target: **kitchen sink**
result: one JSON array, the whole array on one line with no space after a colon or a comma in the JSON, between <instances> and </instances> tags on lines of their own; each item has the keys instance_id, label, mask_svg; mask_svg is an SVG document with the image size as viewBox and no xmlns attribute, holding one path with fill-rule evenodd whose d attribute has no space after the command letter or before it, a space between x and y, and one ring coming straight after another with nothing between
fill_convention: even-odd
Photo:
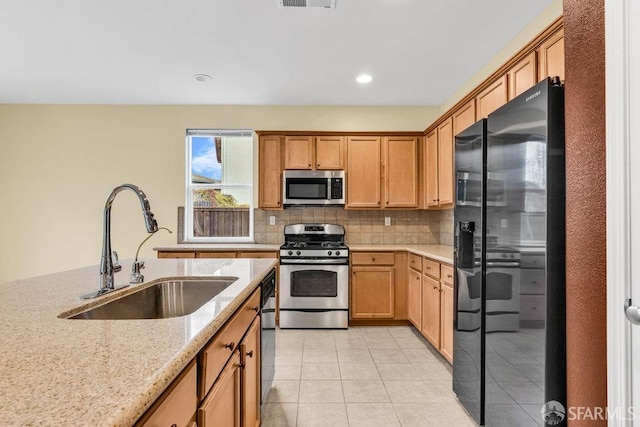
<instances>
[{"instance_id":1,"label":"kitchen sink","mask_svg":"<svg viewBox=\"0 0 640 427\"><path fill-rule=\"evenodd\" d=\"M105 320L128 319L155 319L179 317L193 313L237 280L237 276L211 279L191 279L169 280L162 281L101 305L86 310L72 316L64 316L70 319L92 319Z\"/></svg>"}]
</instances>

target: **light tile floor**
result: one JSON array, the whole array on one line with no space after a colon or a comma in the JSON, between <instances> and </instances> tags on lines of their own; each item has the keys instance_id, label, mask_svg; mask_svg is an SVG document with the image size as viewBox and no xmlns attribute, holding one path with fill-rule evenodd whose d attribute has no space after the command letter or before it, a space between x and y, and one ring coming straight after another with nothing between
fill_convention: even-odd
<instances>
[{"instance_id":1,"label":"light tile floor","mask_svg":"<svg viewBox=\"0 0 640 427\"><path fill-rule=\"evenodd\" d=\"M278 330L276 340L276 368L273 387L268 396L262 427L364 426L368 427L415 426L449 426L462 427L475 425L458 402L452 389L451 366L411 327L354 327L347 330Z\"/></svg>"}]
</instances>

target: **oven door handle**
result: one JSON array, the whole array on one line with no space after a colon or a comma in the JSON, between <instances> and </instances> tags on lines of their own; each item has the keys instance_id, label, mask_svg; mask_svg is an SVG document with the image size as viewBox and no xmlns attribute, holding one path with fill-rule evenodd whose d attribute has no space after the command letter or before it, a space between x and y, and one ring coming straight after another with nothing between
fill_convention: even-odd
<instances>
[{"instance_id":1,"label":"oven door handle","mask_svg":"<svg viewBox=\"0 0 640 427\"><path fill-rule=\"evenodd\" d=\"M333 259L281 259L280 264L285 265L289 264L290 265L298 264L311 265L348 265L348 259L341 260Z\"/></svg>"},{"instance_id":2,"label":"oven door handle","mask_svg":"<svg viewBox=\"0 0 640 427\"><path fill-rule=\"evenodd\" d=\"M500 261L496 262L488 261L486 263L486 267L495 268L499 267L506 268L520 268L521 265L519 261Z\"/></svg>"}]
</instances>

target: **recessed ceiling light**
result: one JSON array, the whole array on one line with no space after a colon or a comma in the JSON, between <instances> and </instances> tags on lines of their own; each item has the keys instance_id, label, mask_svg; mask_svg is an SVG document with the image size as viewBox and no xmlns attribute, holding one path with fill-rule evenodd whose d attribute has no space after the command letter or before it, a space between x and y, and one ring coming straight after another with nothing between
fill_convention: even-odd
<instances>
[{"instance_id":1,"label":"recessed ceiling light","mask_svg":"<svg viewBox=\"0 0 640 427\"><path fill-rule=\"evenodd\" d=\"M372 77L370 75L366 74L361 74L363 75L359 75L356 79L357 82L361 84L366 84L371 82L372 81Z\"/></svg>"},{"instance_id":2,"label":"recessed ceiling light","mask_svg":"<svg viewBox=\"0 0 640 427\"><path fill-rule=\"evenodd\" d=\"M212 77L210 75L204 74L194 74L193 76L194 80L195 80L202 83L206 83L212 81Z\"/></svg>"}]
</instances>

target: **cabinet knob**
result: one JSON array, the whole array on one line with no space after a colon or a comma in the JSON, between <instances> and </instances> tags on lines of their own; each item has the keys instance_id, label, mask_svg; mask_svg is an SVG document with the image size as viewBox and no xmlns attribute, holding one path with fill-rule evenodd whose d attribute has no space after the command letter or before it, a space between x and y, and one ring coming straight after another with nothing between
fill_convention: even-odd
<instances>
[{"instance_id":1,"label":"cabinet knob","mask_svg":"<svg viewBox=\"0 0 640 427\"><path fill-rule=\"evenodd\" d=\"M427 270L431 270L431 267L426 267Z\"/></svg>"},{"instance_id":2,"label":"cabinet knob","mask_svg":"<svg viewBox=\"0 0 640 427\"><path fill-rule=\"evenodd\" d=\"M452 278L452 275L450 274L447 275L448 278Z\"/></svg>"},{"instance_id":3,"label":"cabinet knob","mask_svg":"<svg viewBox=\"0 0 640 427\"><path fill-rule=\"evenodd\" d=\"M238 368L243 369L245 368L245 364L244 363L240 363L236 365Z\"/></svg>"},{"instance_id":4,"label":"cabinet knob","mask_svg":"<svg viewBox=\"0 0 640 427\"><path fill-rule=\"evenodd\" d=\"M375 258L372 258L372 262L375 262Z\"/></svg>"},{"instance_id":5,"label":"cabinet knob","mask_svg":"<svg viewBox=\"0 0 640 427\"><path fill-rule=\"evenodd\" d=\"M438 289L437 286L434 286L433 288L434 290Z\"/></svg>"},{"instance_id":6,"label":"cabinet knob","mask_svg":"<svg viewBox=\"0 0 640 427\"><path fill-rule=\"evenodd\" d=\"M235 346L235 343L234 342L230 342L232 343L226 344L225 343L224 348L228 348L230 351L234 351L233 350Z\"/></svg>"},{"instance_id":7,"label":"cabinet knob","mask_svg":"<svg viewBox=\"0 0 640 427\"><path fill-rule=\"evenodd\" d=\"M255 307L253 307L252 310L257 313L259 311L259 307L257 306Z\"/></svg>"},{"instance_id":8,"label":"cabinet knob","mask_svg":"<svg viewBox=\"0 0 640 427\"><path fill-rule=\"evenodd\" d=\"M246 355L248 357L252 358L254 353L252 349L251 351L247 352Z\"/></svg>"},{"instance_id":9,"label":"cabinet knob","mask_svg":"<svg viewBox=\"0 0 640 427\"><path fill-rule=\"evenodd\" d=\"M308 165L309 169L311 166L310 162Z\"/></svg>"},{"instance_id":10,"label":"cabinet knob","mask_svg":"<svg viewBox=\"0 0 640 427\"><path fill-rule=\"evenodd\" d=\"M320 164L318 162L317 167L320 167Z\"/></svg>"}]
</instances>

